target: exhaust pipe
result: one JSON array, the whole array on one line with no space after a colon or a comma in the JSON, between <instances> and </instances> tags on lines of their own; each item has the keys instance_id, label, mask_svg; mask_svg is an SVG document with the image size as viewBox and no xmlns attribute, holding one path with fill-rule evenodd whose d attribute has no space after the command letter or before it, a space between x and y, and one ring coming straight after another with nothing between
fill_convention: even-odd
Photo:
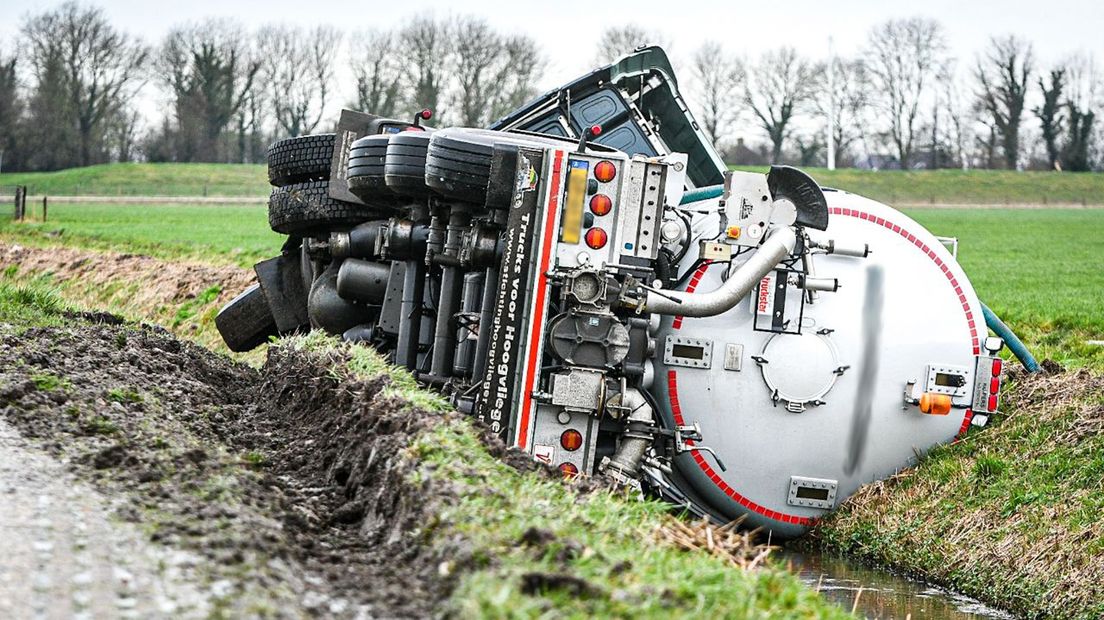
<instances>
[{"instance_id":1,"label":"exhaust pipe","mask_svg":"<svg viewBox=\"0 0 1104 620\"><path fill-rule=\"evenodd\" d=\"M753 289L769 273L777 267L779 263L792 253L796 243L796 234L792 227L783 227L774 231L749 259L735 270L720 287L711 292L689 293L676 291L648 292L643 311L667 315L679 315L689 317L707 317L721 314L731 309Z\"/></svg>"}]
</instances>

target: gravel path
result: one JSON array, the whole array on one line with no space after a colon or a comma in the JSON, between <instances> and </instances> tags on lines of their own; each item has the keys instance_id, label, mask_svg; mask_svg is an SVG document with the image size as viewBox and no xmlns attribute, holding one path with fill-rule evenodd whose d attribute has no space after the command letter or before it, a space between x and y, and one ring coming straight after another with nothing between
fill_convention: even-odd
<instances>
[{"instance_id":1,"label":"gravel path","mask_svg":"<svg viewBox=\"0 0 1104 620\"><path fill-rule=\"evenodd\" d=\"M127 618L208 617L207 597L195 584L192 569L198 560L196 555L151 544L135 526L112 518L112 505L104 496L68 473L62 463L30 446L7 422L0 420L0 618Z\"/></svg>"}]
</instances>

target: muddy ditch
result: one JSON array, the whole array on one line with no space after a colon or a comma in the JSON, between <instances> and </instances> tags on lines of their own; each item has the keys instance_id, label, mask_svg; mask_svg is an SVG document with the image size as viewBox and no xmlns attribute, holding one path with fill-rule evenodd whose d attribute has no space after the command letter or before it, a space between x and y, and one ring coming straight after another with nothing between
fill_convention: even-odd
<instances>
[{"instance_id":1,"label":"muddy ditch","mask_svg":"<svg viewBox=\"0 0 1104 620\"><path fill-rule=\"evenodd\" d=\"M434 482L411 483L411 461L397 457L415 436L443 419L381 392L390 379L338 380L331 369L339 354L303 355L275 347L259 372L181 340L158 328L91 324L66 328L34 328L18 333L7 328L0 340L0 417L110 495L123 498L115 515L141 526L159 543L196 552L206 560L196 573L220 594L217 607L232 615L425 617L432 614L449 594L452 578L440 575L439 566L446 556L453 565L463 565L463 541L430 544L437 504L449 501L450 490Z\"/></svg>"}]
</instances>

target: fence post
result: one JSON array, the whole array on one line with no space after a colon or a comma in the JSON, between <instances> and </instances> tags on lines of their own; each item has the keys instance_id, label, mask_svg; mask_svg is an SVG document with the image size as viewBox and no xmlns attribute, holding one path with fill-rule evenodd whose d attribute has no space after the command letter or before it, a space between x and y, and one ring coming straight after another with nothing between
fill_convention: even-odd
<instances>
[{"instance_id":1,"label":"fence post","mask_svg":"<svg viewBox=\"0 0 1104 620\"><path fill-rule=\"evenodd\" d=\"M43 196L42 207L42 221L46 223L47 217L47 196Z\"/></svg>"}]
</instances>

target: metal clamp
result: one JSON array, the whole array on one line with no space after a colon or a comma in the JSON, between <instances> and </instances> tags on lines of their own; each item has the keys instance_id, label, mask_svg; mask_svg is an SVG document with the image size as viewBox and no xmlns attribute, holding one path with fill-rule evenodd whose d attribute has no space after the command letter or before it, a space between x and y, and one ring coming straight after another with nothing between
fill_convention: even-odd
<instances>
[{"instance_id":1,"label":"metal clamp","mask_svg":"<svg viewBox=\"0 0 1104 620\"><path fill-rule=\"evenodd\" d=\"M696 442L703 440L699 423L695 422L692 426L677 426L674 431L675 453L678 454L691 451L700 451L710 453L716 461L722 472L727 470L727 468L721 459L713 449L707 446L688 444L688 440Z\"/></svg>"}]
</instances>

